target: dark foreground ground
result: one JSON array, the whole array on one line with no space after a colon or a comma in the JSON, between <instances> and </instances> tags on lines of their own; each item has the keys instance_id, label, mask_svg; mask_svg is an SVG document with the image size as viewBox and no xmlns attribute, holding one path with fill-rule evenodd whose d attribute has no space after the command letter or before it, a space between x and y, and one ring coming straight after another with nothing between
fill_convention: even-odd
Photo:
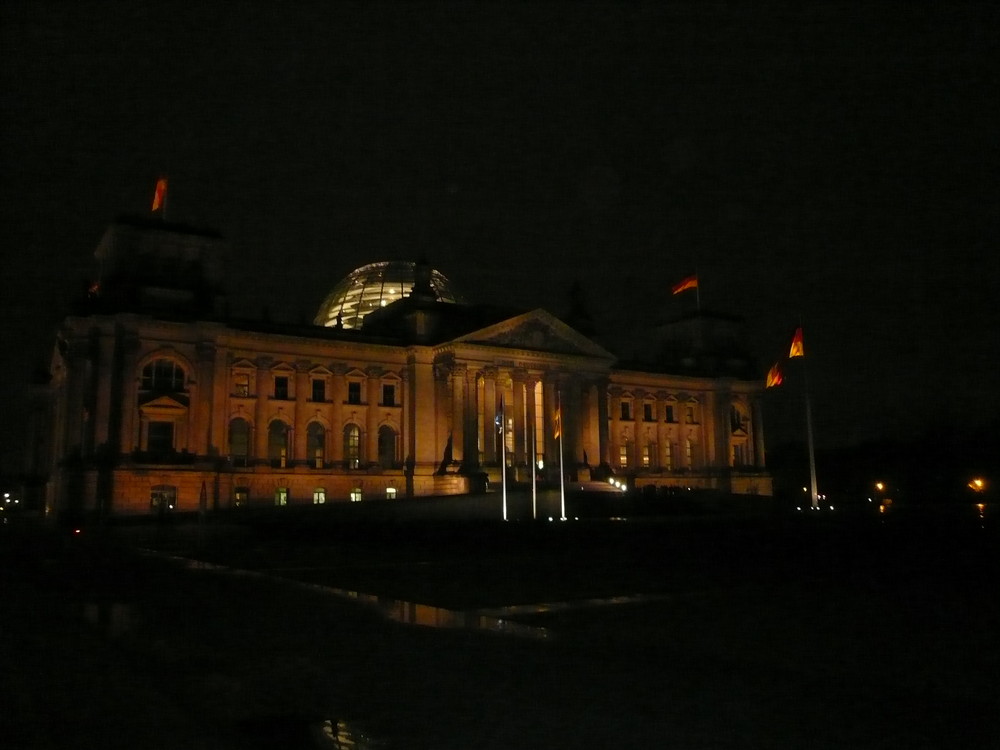
<instances>
[{"instance_id":1,"label":"dark foreground ground","mask_svg":"<svg viewBox=\"0 0 1000 750\"><path fill-rule=\"evenodd\" d=\"M342 748L984 748L1000 746L1000 550L996 525L968 516L926 514L886 518L799 514L750 519L715 516L551 523L340 518L320 510L295 514L88 528L80 535L22 524L0 527L0 734L4 748ZM403 625L386 619L377 608L329 593L326 587L350 589L461 611L548 602L558 606L517 616L518 622L544 628L545 638ZM608 604L607 597L640 595L626 604ZM190 566L194 558L226 567Z\"/></svg>"}]
</instances>

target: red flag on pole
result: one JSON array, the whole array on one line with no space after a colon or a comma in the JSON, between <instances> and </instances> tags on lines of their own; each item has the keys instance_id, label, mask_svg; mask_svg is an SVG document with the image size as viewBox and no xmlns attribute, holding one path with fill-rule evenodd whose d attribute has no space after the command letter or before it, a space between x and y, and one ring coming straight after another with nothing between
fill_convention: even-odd
<instances>
[{"instance_id":1,"label":"red flag on pole","mask_svg":"<svg viewBox=\"0 0 1000 750\"><path fill-rule=\"evenodd\" d=\"M766 388L775 387L781 385L783 381L783 375L780 369L779 363L776 362L769 370L766 377Z\"/></svg>"},{"instance_id":2,"label":"red flag on pole","mask_svg":"<svg viewBox=\"0 0 1000 750\"><path fill-rule=\"evenodd\" d=\"M789 358L800 357L804 357L803 334L801 326L795 330L791 344L789 354Z\"/></svg>"},{"instance_id":3,"label":"red flag on pole","mask_svg":"<svg viewBox=\"0 0 1000 750\"><path fill-rule=\"evenodd\" d=\"M167 180L164 176L158 179L155 187L151 210L153 212L161 211L165 208L167 185Z\"/></svg>"},{"instance_id":4,"label":"red flag on pole","mask_svg":"<svg viewBox=\"0 0 1000 750\"><path fill-rule=\"evenodd\" d=\"M689 289L696 289L698 286L698 278L696 274L688 277L679 282L672 287L672 294L678 294Z\"/></svg>"}]
</instances>

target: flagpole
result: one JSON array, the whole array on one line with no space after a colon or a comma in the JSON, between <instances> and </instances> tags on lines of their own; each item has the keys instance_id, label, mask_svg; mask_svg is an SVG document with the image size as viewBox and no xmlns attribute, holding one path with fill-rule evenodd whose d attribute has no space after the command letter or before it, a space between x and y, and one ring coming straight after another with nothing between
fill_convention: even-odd
<instances>
[{"instance_id":1,"label":"flagpole","mask_svg":"<svg viewBox=\"0 0 1000 750\"><path fill-rule=\"evenodd\" d=\"M793 338L793 348L790 352L789 357L796 356L802 358L803 375L807 436L807 445L809 457L811 506L814 511L819 509L819 497L817 485L814 442L810 392L809 386L808 371L801 335L803 329L800 316L799 325ZM798 348L797 354L795 349L797 342Z\"/></svg>"},{"instance_id":2,"label":"flagpole","mask_svg":"<svg viewBox=\"0 0 1000 750\"><path fill-rule=\"evenodd\" d=\"M559 434L558 438L559 446L560 489L561 515L561 520L566 521L565 490L565 478L563 448L563 441L564 425L562 424L561 409L561 399L559 389L556 393L557 409L559 416Z\"/></svg>"},{"instance_id":3,"label":"flagpole","mask_svg":"<svg viewBox=\"0 0 1000 750\"><path fill-rule=\"evenodd\" d=\"M537 437L534 423L531 427L531 433L532 437L531 444L531 458L530 463L531 467L532 487L532 504L533 520L537 520L537 453Z\"/></svg>"},{"instance_id":4,"label":"flagpole","mask_svg":"<svg viewBox=\"0 0 1000 750\"><path fill-rule=\"evenodd\" d=\"M502 457L501 464L502 494L502 510L503 520L507 522L507 499L506 476L506 430L504 404L503 398L501 396L500 430L500 434L502 450L501 453Z\"/></svg>"},{"instance_id":5,"label":"flagpole","mask_svg":"<svg viewBox=\"0 0 1000 750\"><path fill-rule=\"evenodd\" d=\"M811 505L814 510L818 509L819 505L819 501L817 485L813 431L811 408L811 401L809 391L809 384L805 359L803 356L803 375L805 390L805 403L807 434L807 442L809 455L810 477Z\"/></svg>"}]
</instances>

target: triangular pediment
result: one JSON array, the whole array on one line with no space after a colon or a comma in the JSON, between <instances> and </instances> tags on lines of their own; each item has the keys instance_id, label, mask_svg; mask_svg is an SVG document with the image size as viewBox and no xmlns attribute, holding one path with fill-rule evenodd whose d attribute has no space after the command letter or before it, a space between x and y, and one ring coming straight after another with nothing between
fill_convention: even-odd
<instances>
[{"instance_id":1,"label":"triangular pediment","mask_svg":"<svg viewBox=\"0 0 1000 750\"><path fill-rule=\"evenodd\" d=\"M467 334L452 341L453 344L472 344L566 355L590 357L611 360L615 357L605 349L543 309L537 309Z\"/></svg>"},{"instance_id":2,"label":"triangular pediment","mask_svg":"<svg viewBox=\"0 0 1000 750\"><path fill-rule=\"evenodd\" d=\"M160 395L140 404L141 409L146 410L155 410L160 412L171 411L175 411L180 412L186 410L189 405L186 403L187 397L183 395Z\"/></svg>"}]
</instances>

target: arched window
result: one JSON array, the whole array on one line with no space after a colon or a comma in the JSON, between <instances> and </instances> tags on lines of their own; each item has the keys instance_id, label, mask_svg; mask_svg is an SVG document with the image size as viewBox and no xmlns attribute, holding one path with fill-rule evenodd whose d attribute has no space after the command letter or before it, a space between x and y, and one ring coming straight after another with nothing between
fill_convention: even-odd
<instances>
[{"instance_id":1,"label":"arched window","mask_svg":"<svg viewBox=\"0 0 1000 750\"><path fill-rule=\"evenodd\" d=\"M357 425L353 424L347 424L344 429L344 457L348 468L357 469L360 465L360 431Z\"/></svg>"},{"instance_id":2,"label":"arched window","mask_svg":"<svg viewBox=\"0 0 1000 750\"><path fill-rule=\"evenodd\" d=\"M287 424L280 420L276 419L270 423L268 430L268 457L273 465L283 468L287 465L288 447L288 428Z\"/></svg>"},{"instance_id":3,"label":"arched window","mask_svg":"<svg viewBox=\"0 0 1000 750\"><path fill-rule=\"evenodd\" d=\"M146 391L165 392L176 392L184 390L185 380L185 373L183 368L172 359L164 358L158 358L146 364L142 371L141 378L141 389Z\"/></svg>"},{"instance_id":4,"label":"arched window","mask_svg":"<svg viewBox=\"0 0 1000 750\"><path fill-rule=\"evenodd\" d=\"M325 457L326 431L322 424L316 421L309 423L307 430L307 454L309 462L317 468L323 468Z\"/></svg>"},{"instance_id":5,"label":"arched window","mask_svg":"<svg viewBox=\"0 0 1000 750\"><path fill-rule=\"evenodd\" d=\"M396 448L396 432L389 425L383 425L378 432L378 447L379 463L382 468L393 468L397 461Z\"/></svg>"},{"instance_id":6,"label":"arched window","mask_svg":"<svg viewBox=\"0 0 1000 750\"><path fill-rule=\"evenodd\" d=\"M234 462L244 466L250 454L250 425L244 418L236 418L230 421L229 428L229 455Z\"/></svg>"}]
</instances>

